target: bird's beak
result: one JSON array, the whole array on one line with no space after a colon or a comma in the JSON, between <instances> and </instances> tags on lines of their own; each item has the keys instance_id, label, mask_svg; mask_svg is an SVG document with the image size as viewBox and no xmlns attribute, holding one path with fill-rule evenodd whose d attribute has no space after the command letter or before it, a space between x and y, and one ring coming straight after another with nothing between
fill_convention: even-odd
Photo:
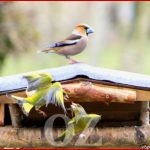
<instances>
[{"instance_id":1,"label":"bird's beak","mask_svg":"<svg viewBox=\"0 0 150 150\"><path fill-rule=\"evenodd\" d=\"M100 120L101 119L101 115L96 115L95 118L96 119Z\"/></svg>"},{"instance_id":2,"label":"bird's beak","mask_svg":"<svg viewBox=\"0 0 150 150\"><path fill-rule=\"evenodd\" d=\"M94 33L94 30L92 28L88 28L87 30L87 34Z\"/></svg>"}]
</instances>

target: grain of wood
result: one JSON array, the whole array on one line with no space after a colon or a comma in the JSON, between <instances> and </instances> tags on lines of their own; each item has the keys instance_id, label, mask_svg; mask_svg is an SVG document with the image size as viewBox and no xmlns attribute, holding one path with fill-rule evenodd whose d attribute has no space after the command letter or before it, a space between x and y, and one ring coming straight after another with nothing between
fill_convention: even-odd
<instances>
[{"instance_id":1,"label":"grain of wood","mask_svg":"<svg viewBox=\"0 0 150 150\"><path fill-rule=\"evenodd\" d=\"M147 101L143 102L142 101L141 108L141 113L140 117L141 123L143 126L148 125L149 125L149 120L150 122L149 115L149 111L145 111L148 110L149 110L149 102Z\"/></svg>"},{"instance_id":2,"label":"grain of wood","mask_svg":"<svg viewBox=\"0 0 150 150\"><path fill-rule=\"evenodd\" d=\"M21 114L19 106L15 104L10 104L8 105L9 107L10 114L12 126L17 128L22 126L21 121Z\"/></svg>"},{"instance_id":3,"label":"grain of wood","mask_svg":"<svg viewBox=\"0 0 150 150\"><path fill-rule=\"evenodd\" d=\"M3 126L4 124L4 119L5 115L4 117L5 108L5 104L0 104L0 126Z\"/></svg>"},{"instance_id":4,"label":"grain of wood","mask_svg":"<svg viewBox=\"0 0 150 150\"><path fill-rule=\"evenodd\" d=\"M141 100L137 98L137 91L134 89L116 86L100 84L101 83L94 83L93 81L87 80L88 81L83 80L77 81L79 80L76 80L71 83L62 83L62 86L64 90L68 93L69 99L67 99L76 102L92 102L96 101L109 103L110 102L128 103L132 103L136 101L140 101ZM0 98L0 103L15 103L15 101L11 100L4 95L1 95ZM26 97L25 91L17 92L11 94L13 94L19 96ZM142 96L141 99L143 102ZM139 93L138 94L139 96Z\"/></svg>"},{"instance_id":5,"label":"grain of wood","mask_svg":"<svg viewBox=\"0 0 150 150\"><path fill-rule=\"evenodd\" d=\"M107 128L96 128L91 132L89 137L86 143L81 143L81 145L75 145L76 140L77 140L79 135L77 135L66 145L63 147L76 147L80 146L87 147L134 147L140 147L143 145L150 145L150 128L149 126L145 127L127 127L111 128L113 127ZM45 136L44 131L42 128L17 128L5 127L1 127L0 134L1 138L0 143L0 147L25 147L35 147L45 147L55 147L49 143ZM56 129L56 128L51 131L53 132L55 137L56 137L58 133L62 134L62 129ZM91 131L91 129L90 129L85 132L85 135Z\"/></svg>"}]
</instances>

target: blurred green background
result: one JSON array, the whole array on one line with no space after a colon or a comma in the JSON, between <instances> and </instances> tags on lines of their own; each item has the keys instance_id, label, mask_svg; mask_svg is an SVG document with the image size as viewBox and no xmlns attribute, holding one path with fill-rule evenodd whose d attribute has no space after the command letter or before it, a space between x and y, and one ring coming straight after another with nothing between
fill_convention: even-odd
<instances>
[{"instance_id":1,"label":"blurred green background","mask_svg":"<svg viewBox=\"0 0 150 150\"><path fill-rule=\"evenodd\" d=\"M141 73L148 74L150 75L150 8L150 2L0 2L0 76L1 76L19 73L48 68L62 66L67 64L67 60L63 57L55 54L45 54L41 53L39 54L35 51L42 49L51 43L62 40L69 35L76 24L81 23L89 24L96 32L89 37L89 44L85 51L78 55L73 57L73 58L86 63L97 66Z\"/></svg>"}]
</instances>

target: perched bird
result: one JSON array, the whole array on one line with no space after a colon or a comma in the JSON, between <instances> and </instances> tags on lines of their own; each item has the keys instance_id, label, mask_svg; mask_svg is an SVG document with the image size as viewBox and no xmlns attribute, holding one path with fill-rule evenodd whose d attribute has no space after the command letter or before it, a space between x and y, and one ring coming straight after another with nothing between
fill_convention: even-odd
<instances>
[{"instance_id":1,"label":"perched bird","mask_svg":"<svg viewBox=\"0 0 150 150\"><path fill-rule=\"evenodd\" d=\"M32 74L23 76L23 78L27 79L28 85L26 90L27 96L27 98L7 94L7 98L8 97L16 101L21 106L24 113L24 114L28 115L31 110L33 107L45 116L44 112L42 112L39 108L45 105L47 106L50 102L51 103L57 106L60 106L64 111L66 114L66 110L64 104L64 92L60 83L58 82L52 83L52 77L50 74L46 73L34 73L36 74Z\"/></svg>"},{"instance_id":2,"label":"perched bird","mask_svg":"<svg viewBox=\"0 0 150 150\"><path fill-rule=\"evenodd\" d=\"M65 56L69 61L71 63L76 63L77 61L70 58L70 56L72 56L80 53L84 50L87 45L88 40L88 36L89 34L94 32L94 30L92 28L85 24L80 24L76 26L74 30L73 30L71 35L62 41L55 43L52 44L46 48L39 52L52 53L57 53L57 54Z\"/></svg>"},{"instance_id":3,"label":"perched bird","mask_svg":"<svg viewBox=\"0 0 150 150\"><path fill-rule=\"evenodd\" d=\"M70 138L68 137L73 136L77 134L82 132L82 131L86 129L90 126L91 126L92 123L99 120L100 118L101 120L101 116L100 115L92 114L87 114L86 112L82 106L78 104L72 103L71 108L74 114L74 117L68 122L68 126L66 130L58 137L54 140L57 142L58 141L63 141L65 137Z\"/></svg>"}]
</instances>

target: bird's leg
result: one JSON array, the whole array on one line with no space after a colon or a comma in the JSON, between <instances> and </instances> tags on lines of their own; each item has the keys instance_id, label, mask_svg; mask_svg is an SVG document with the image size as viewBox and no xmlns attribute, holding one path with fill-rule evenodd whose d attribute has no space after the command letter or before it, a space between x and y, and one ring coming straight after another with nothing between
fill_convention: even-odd
<instances>
[{"instance_id":1,"label":"bird's leg","mask_svg":"<svg viewBox=\"0 0 150 150\"><path fill-rule=\"evenodd\" d=\"M48 117L47 116L47 114L43 111L39 109L40 110L37 110L39 114L43 115L44 118Z\"/></svg>"},{"instance_id":2,"label":"bird's leg","mask_svg":"<svg viewBox=\"0 0 150 150\"><path fill-rule=\"evenodd\" d=\"M64 100L68 102L72 102L69 100L69 97L66 93L64 96Z\"/></svg>"},{"instance_id":3,"label":"bird's leg","mask_svg":"<svg viewBox=\"0 0 150 150\"><path fill-rule=\"evenodd\" d=\"M73 59L68 56L66 56L67 61L68 59L69 64L81 63L78 61Z\"/></svg>"},{"instance_id":4,"label":"bird's leg","mask_svg":"<svg viewBox=\"0 0 150 150\"><path fill-rule=\"evenodd\" d=\"M68 95L65 95L64 98L64 100L68 102L69 101L68 98L69 98Z\"/></svg>"}]
</instances>

